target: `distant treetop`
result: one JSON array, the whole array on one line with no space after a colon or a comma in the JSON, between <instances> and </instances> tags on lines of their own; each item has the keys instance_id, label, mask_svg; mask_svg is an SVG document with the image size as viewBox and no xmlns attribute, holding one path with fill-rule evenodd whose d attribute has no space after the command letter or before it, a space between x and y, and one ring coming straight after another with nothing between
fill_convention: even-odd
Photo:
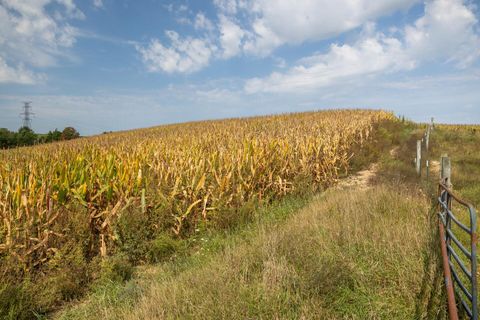
<instances>
[{"instance_id":1,"label":"distant treetop","mask_svg":"<svg viewBox=\"0 0 480 320\"><path fill-rule=\"evenodd\" d=\"M55 129L54 131L50 131L46 134L37 134L31 129L27 127L22 127L16 132L12 132L5 128L0 128L0 149L13 148L13 147L34 145L35 144L47 143L56 141L76 139L81 136L75 128L71 127L67 127L62 131Z\"/></svg>"}]
</instances>

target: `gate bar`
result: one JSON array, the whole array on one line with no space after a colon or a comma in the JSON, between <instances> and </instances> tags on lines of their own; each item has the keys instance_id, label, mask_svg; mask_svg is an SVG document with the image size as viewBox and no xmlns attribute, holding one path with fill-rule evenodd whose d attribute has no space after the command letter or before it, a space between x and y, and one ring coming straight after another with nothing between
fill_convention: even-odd
<instances>
[{"instance_id":1,"label":"gate bar","mask_svg":"<svg viewBox=\"0 0 480 320\"><path fill-rule=\"evenodd\" d=\"M440 233L442 257L445 280L445 286L447 291L447 295L449 316L450 320L458 320L458 312L455 300L455 296L454 292L453 285L450 268L449 261L447 254L445 231L443 223L439 220L439 231Z\"/></svg>"}]
</instances>

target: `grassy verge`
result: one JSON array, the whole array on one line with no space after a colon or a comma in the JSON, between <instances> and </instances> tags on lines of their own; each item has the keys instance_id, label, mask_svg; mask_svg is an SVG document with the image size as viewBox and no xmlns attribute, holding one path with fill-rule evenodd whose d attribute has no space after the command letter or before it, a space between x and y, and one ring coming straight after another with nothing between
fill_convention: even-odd
<instances>
[{"instance_id":1,"label":"grassy verge","mask_svg":"<svg viewBox=\"0 0 480 320\"><path fill-rule=\"evenodd\" d=\"M261 223L237 237L208 259L193 256L180 263L169 263L146 269L143 280L130 281L121 287L109 288L110 293L100 292L92 294L87 303L79 305L63 314L60 319L82 319L94 316L109 319L194 318L198 319L219 318L239 319L252 318L381 318L392 316L397 319L412 319L415 315L416 298L420 291L424 272L421 260L428 237L427 201L407 190L381 186L372 189L353 192L329 191L317 197L301 211L280 223ZM411 241L405 241L405 234L409 235Z\"/></svg>"}]
</instances>

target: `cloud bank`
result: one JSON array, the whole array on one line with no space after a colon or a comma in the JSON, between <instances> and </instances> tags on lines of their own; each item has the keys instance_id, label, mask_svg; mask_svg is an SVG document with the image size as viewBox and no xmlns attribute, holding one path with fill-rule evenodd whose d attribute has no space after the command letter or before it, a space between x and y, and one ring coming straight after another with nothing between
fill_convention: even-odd
<instances>
[{"instance_id":1,"label":"cloud bank","mask_svg":"<svg viewBox=\"0 0 480 320\"><path fill-rule=\"evenodd\" d=\"M247 93L266 92L295 92L333 85L343 82L363 81L370 76L386 74L399 71L408 71L427 63L434 62L442 64L447 63L452 63L459 68L466 68L479 58L480 52L480 37L477 31L478 22L472 10L459 0L436 0L426 2L424 15L413 24L405 26L403 30L388 34L376 30L373 24L366 24L364 30L357 41L352 44L332 44L326 53L316 54L302 59L294 66L282 73L275 72L264 78L253 78L246 81L245 88Z\"/></svg>"}]
</instances>

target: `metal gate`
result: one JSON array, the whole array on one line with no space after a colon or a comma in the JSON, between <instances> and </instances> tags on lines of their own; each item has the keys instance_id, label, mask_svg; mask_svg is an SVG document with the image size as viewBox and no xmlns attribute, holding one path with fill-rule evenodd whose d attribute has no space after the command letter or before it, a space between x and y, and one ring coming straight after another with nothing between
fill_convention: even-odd
<instances>
[{"instance_id":1,"label":"metal gate","mask_svg":"<svg viewBox=\"0 0 480 320\"><path fill-rule=\"evenodd\" d=\"M458 197L443 183L439 183L438 204L439 202L439 225L442 249L443 262L445 274L445 282L447 290L449 307L450 319L458 319L456 303L457 298L462 309L463 308L470 319L478 320L478 302L477 279L477 257L476 252L477 236L476 232L477 222L476 212L472 205L464 201ZM459 216L461 210L465 211L464 217ZM469 219L469 224L461 221ZM467 248L465 242L468 242L470 248ZM458 210L457 216L452 212Z\"/></svg>"}]
</instances>

